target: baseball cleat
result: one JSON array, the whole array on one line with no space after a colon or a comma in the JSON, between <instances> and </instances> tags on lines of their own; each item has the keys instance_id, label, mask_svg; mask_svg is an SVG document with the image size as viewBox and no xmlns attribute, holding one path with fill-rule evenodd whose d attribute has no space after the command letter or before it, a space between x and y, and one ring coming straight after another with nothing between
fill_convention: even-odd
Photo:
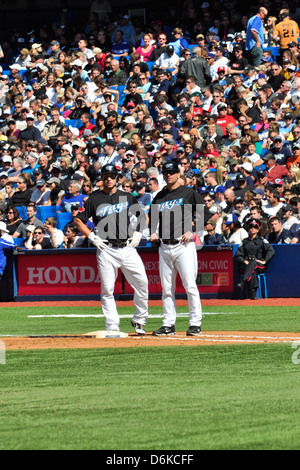
<instances>
[{"instance_id":1,"label":"baseball cleat","mask_svg":"<svg viewBox=\"0 0 300 470\"><path fill-rule=\"evenodd\" d=\"M163 326L159 329L155 331L153 331L153 335L156 336L166 336L175 335L175 327L174 325L170 327L166 326Z\"/></svg>"},{"instance_id":2,"label":"baseball cleat","mask_svg":"<svg viewBox=\"0 0 300 470\"><path fill-rule=\"evenodd\" d=\"M144 325L142 325L133 321L131 321L131 324L135 330L135 332L139 335L145 335L146 333L144 327Z\"/></svg>"},{"instance_id":3,"label":"baseball cleat","mask_svg":"<svg viewBox=\"0 0 300 470\"><path fill-rule=\"evenodd\" d=\"M186 334L188 336L197 336L201 335L202 331L201 333L201 327L195 326L190 326Z\"/></svg>"}]
</instances>

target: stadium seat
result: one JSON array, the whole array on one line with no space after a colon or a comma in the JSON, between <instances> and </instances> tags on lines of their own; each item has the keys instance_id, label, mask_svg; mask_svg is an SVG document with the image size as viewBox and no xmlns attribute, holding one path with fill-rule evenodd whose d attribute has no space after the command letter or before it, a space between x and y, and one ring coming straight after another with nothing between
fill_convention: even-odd
<instances>
[{"instance_id":1,"label":"stadium seat","mask_svg":"<svg viewBox=\"0 0 300 470\"><path fill-rule=\"evenodd\" d=\"M57 224L57 229L61 230L65 230L64 229L67 223L72 221L73 219L72 214L68 212L60 212L56 214Z\"/></svg>"},{"instance_id":2,"label":"stadium seat","mask_svg":"<svg viewBox=\"0 0 300 470\"><path fill-rule=\"evenodd\" d=\"M276 57L280 56L280 48L278 47L272 46L274 47L268 47L263 50L269 50L271 52L273 60L276 61Z\"/></svg>"},{"instance_id":3,"label":"stadium seat","mask_svg":"<svg viewBox=\"0 0 300 470\"><path fill-rule=\"evenodd\" d=\"M16 206L17 211L18 210L20 218L24 219L27 218L26 206Z\"/></svg>"},{"instance_id":4,"label":"stadium seat","mask_svg":"<svg viewBox=\"0 0 300 470\"><path fill-rule=\"evenodd\" d=\"M15 246L18 247L23 245L25 239L22 237L18 237L20 238L15 238L13 239L14 241Z\"/></svg>"},{"instance_id":5,"label":"stadium seat","mask_svg":"<svg viewBox=\"0 0 300 470\"><path fill-rule=\"evenodd\" d=\"M56 219L56 214L57 208L54 204L54 206L37 206L37 218L43 222L44 223L47 218L50 217L55 217Z\"/></svg>"},{"instance_id":6,"label":"stadium seat","mask_svg":"<svg viewBox=\"0 0 300 470\"><path fill-rule=\"evenodd\" d=\"M264 298L269 298L268 297L267 284L265 273L262 273L258 275L258 281L259 285L257 291L257 296L260 300L261 299L263 298L263 292L264 294Z\"/></svg>"},{"instance_id":7,"label":"stadium seat","mask_svg":"<svg viewBox=\"0 0 300 470\"><path fill-rule=\"evenodd\" d=\"M80 119L65 119L65 124L66 126L70 126L74 127L79 128L81 124Z\"/></svg>"}]
</instances>

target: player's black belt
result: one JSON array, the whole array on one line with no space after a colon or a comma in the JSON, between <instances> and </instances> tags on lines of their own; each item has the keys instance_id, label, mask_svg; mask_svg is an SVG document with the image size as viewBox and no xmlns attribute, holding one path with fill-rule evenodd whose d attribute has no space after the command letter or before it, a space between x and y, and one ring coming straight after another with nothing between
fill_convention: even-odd
<instances>
[{"instance_id":1,"label":"player's black belt","mask_svg":"<svg viewBox=\"0 0 300 470\"><path fill-rule=\"evenodd\" d=\"M109 245L113 247L119 248L123 248L127 246L127 241L125 242L115 242L109 241Z\"/></svg>"},{"instance_id":2,"label":"player's black belt","mask_svg":"<svg viewBox=\"0 0 300 470\"><path fill-rule=\"evenodd\" d=\"M172 245L176 245L180 243L180 241L173 239L162 239L162 242L165 244Z\"/></svg>"}]
</instances>

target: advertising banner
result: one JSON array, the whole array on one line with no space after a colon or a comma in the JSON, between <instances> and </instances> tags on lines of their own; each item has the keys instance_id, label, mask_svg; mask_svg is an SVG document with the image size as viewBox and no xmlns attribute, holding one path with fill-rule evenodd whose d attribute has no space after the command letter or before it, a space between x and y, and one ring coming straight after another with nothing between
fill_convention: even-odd
<instances>
[{"instance_id":1,"label":"advertising banner","mask_svg":"<svg viewBox=\"0 0 300 470\"><path fill-rule=\"evenodd\" d=\"M94 249L89 251L80 250L70 253L65 253L53 251L32 256L25 254L18 256L17 280L18 286L18 296L63 296L76 295L80 296L99 295L101 287ZM216 249L211 250L202 249L197 252L198 260L198 266L197 283L200 293L207 293L212 294L233 292L233 262L231 249ZM161 294L161 289L159 270L159 260L157 251L145 251L141 250L140 254L145 266L149 282L149 294ZM115 294L133 294L133 289L124 278L120 270L115 285ZM176 294L185 294L180 277L178 276L177 281Z\"/></svg>"}]
</instances>

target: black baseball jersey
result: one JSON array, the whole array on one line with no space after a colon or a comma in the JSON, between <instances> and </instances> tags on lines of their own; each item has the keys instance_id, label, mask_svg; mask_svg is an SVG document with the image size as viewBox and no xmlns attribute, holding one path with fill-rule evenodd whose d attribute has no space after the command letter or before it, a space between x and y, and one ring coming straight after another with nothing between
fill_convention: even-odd
<instances>
[{"instance_id":1,"label":"black baseball jersey","mask_svg":"<svg viewBox=\"0 0 300 470\"><path fill-rule=\"evenodd\" d=\"M142 232L146 225L146 217L144 212L133 194L118 190L113 194L108 194L103 191L97 191L90 196L84 203L84 210L76 216L85 223L91 218L96 228L96 234L103 239L118 243L126 242L132 235L135 230ZM136 223L133 229L132 217L136 218Z\"/></svg>"},{"instance_id":2,"label":"black baseball jersey","mask_svg":"<svg viewBox=\"0 0 300 470\"><path fill-rule=\"evenodd\" d=\"M204 203L202 196L193 189L182 185L172 191L166 187L157 194L150 207L150 216L149 225L151 234L156 232L157 226L159 224L158 234L161 239L174 240L179 238L188 231L195 232L199 228L204 227L204 223L209 219L209 213L207 208Z\"/></svg>"}]
</instances>

